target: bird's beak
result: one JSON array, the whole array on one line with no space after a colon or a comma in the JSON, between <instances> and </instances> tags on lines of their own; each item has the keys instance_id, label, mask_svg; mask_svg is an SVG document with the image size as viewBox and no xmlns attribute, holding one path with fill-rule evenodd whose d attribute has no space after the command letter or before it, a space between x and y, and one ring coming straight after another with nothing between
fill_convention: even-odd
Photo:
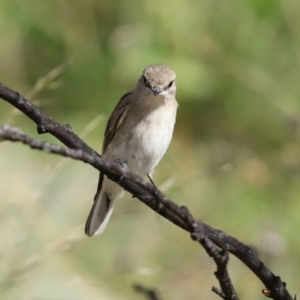
<instances>
[{"instance_id":1,"label":"bird's beak","mask_svg":"<svg viewBox=\"0 0 300 300\"><path fill-rule=\"evenodd\" d=\"M151 89L151 90L154 94L156 96L162 92L162 88L156 86L152 86Z\"/></svg>"}]
</instances>

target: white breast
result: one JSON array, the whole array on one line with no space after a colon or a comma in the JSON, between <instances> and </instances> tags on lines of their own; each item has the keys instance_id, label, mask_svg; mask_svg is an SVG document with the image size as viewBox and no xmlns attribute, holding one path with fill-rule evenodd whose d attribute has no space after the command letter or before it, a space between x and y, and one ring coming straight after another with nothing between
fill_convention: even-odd
<instances>
[{"instance_id":1,"label":"white breast","mask_svg":"<svg viewBox=\"0 0 300 300\"><path fill-rule=\"evenodd\" d=\"M143 176L150 174L154 168L159 162L165 153L170 143L174 129L177 107L177 103L175 99L166 99L164 95L155 97L153 96L140 99L135 103L135 109L129 110L119 130L104 155L107 159L112 160L118 158L126 162L129 168L132 172L136 172Z\"/></svg>"},{"instance_id":2,"label":"white breast","mask_svg":"<svg viewBox=\"0 0 300 300\"><path fill-rule=\"evenodd\" d=\"M127 161L141 175L145 175L151 173L151 172L161 159L165 153L170 143L172 137L175 121L176 109L170 109L168 106L164 105L155 110L151 113L141 122L136 127L134 137L131 142L131 146L133 149L133 160Z\"/></svg>"}]
</instances>

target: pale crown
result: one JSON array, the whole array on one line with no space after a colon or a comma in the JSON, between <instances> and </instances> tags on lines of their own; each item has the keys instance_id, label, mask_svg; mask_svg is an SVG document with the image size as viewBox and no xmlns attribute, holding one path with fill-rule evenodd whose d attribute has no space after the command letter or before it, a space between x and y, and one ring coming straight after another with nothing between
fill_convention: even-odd
<instances>
[{"instance_id":1,"label":"pale crown","mask_svg":"<svg viewBox=\"0 0 300 300\"><path fill-rule=\"evenodd\" d=\"M161 64L155 64L149 66L145 68L141 77L138 82L137 87L138 89L142 89L146 92L150 91L156 96L163 92L167 92L171 95L175 96L176 88L176 81L175 83L176 76L175 72L165 65Z\"/></svg>"}]
</instances>

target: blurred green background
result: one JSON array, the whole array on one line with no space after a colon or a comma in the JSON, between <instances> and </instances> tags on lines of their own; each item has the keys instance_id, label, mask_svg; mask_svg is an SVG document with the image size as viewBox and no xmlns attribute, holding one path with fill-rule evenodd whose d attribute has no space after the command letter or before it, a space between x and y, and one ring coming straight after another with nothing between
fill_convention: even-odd
<instances>
[{"instance_id":1,"label":"blurred green background","mask_svg":"<svg viewBox=\"0 0 300 300\"><path fill-rule=\"evenodd\" d=\"M103 1L55 0L49 1L12 0L0 2L0 81L24 95L59 122L71 124L72 129L100 152L105 122L121 95L133 87L145 66L154 63L165 63L177 72L179 112L173 141L166 155L155 172L155 180L171 199L190 208L195 217L225 231L257 249L265 263L286 282L290 292L299 294L300 244L299 239L300 215L300 88L299 79L300 57L300 2L293 0L265 0L225 1L217 0L133 1L127 0ZM66 299L145 299L132 290L132 284L137 282L158 289L164 299L220 299L209 290L217 283L213 275L215 265L200 246L192 242L187 234L161 218L128 194L118 202L111 220L103 235L97 238L88 238L83 235L84 224L92 204L98 178L97 171L85 164L31 150L19 144L0 143L0 293L3 300ZM230 264L230 273L241 299L265 299L260 292L263 286L245 266L232 256ZM6 102L0 101L0 122L21 127L26 132L37 137L35 125ZM57 143L50 135L38 137Z\"/></svg>"}]
</instances>

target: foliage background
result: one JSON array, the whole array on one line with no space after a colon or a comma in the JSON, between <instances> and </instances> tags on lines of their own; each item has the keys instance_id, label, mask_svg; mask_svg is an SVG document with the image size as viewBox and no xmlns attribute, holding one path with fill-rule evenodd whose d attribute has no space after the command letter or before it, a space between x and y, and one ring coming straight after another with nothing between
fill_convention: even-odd
<instances>
[{"instance_id":1,"label":"foliage background","mask_svg":"<svg viewBox=\"0 0 300 300\"><path fill-rule=\"evenodd\" d=\"M290 292L299 294L300 160L300 103L299 99L300 35L299 2L294 0L196 1L189 0L143 1L124 0L106 1L53 0L49 1L11 0L0 2L0 67L1 82L25 95L61 123L69 123L93 148L100 149L105 122L120 96L133 87L143 68L149 64L159 62L167 64L177 72L179 111L174 138L168 152L156 171L155 180L171 199L189 207L196 217L235 236L258 250L264 262L287 283ZM97 183L98 173L87 165L29 150L25 146L0 143L0 287L1 299L143 299L132 291L132 284L138 282L158 289L165 299L219 299L209 291L217 283L213 275L215 266L198 245L190 241L187 234L161 218L128 195L118 202L111 222L102 237L90 239L83 235L84 223L90 209ZM263 287L253 274L235 259L231 257L230 272L241 299L264 299L260 292ZM0 122L19 126L36 137L35 125L5 102L0 101ZM52 137L46 136L39 137L58 143Z\"/></svg>"}]
</instances>

